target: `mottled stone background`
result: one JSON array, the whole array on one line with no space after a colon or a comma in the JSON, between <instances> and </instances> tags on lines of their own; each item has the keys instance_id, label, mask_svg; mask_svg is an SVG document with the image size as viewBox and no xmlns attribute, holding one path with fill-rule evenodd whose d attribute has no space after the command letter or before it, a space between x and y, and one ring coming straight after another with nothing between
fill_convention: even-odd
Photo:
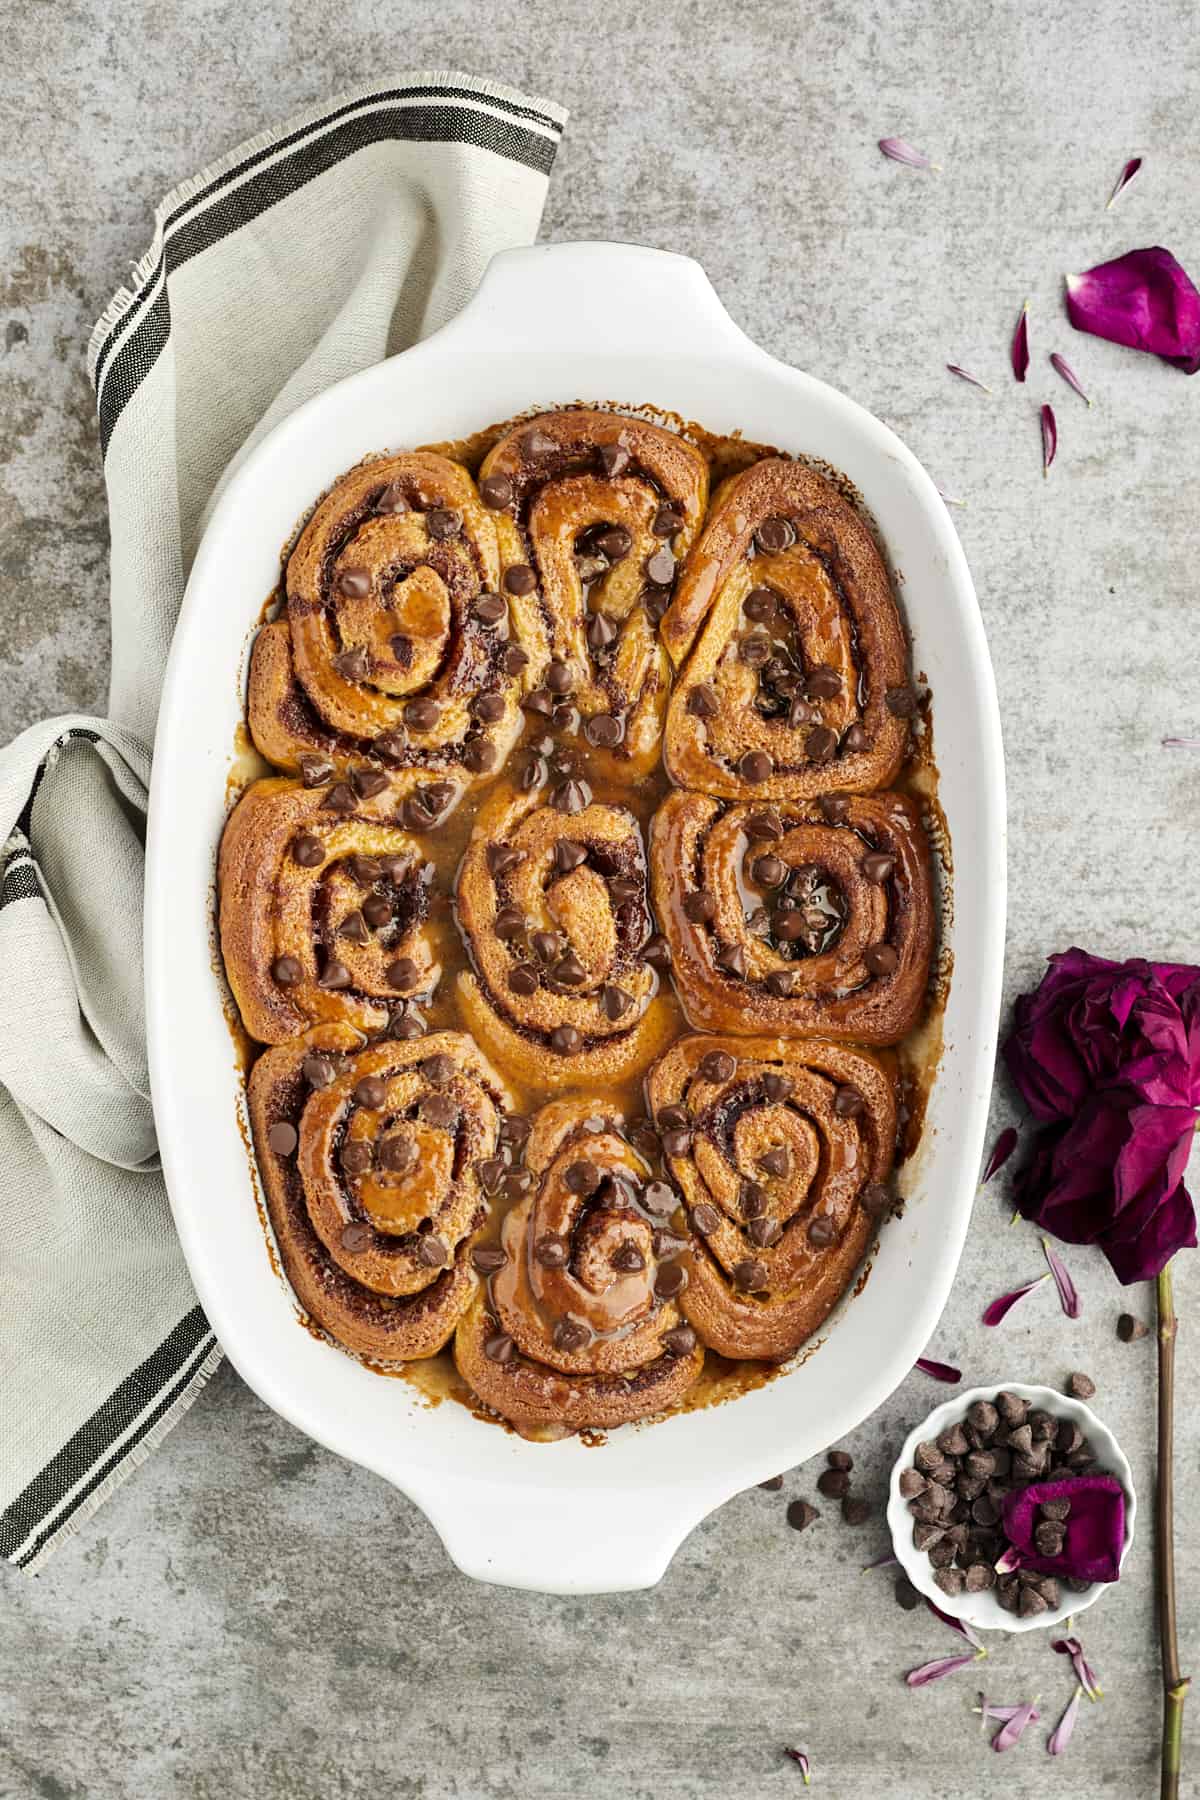
<instances>
[{"instance_id":1,"label":"mottled stone background","mask_svg":"<svg viewBox=\"0 0 1200 1800\"><path fill-rule=\"evenodd\" d=\"M1035 977L1045 952L1077 941L1102 952L1196 956L1199 757L1160 749L1163 733L1200 733L1196 656L1200 379L1072 333L1061 315L1061 274L1142 243L1164 243L1200 274L1200 69L1193 9L1181 0L997 0L988 6L912 0L593 8L561 0L369 4L364 0L166 0L161 7L27 3L6 8L0 96L4 250L0 262L0 733L57 709L102 707L106 682L106 512L83 352L92 321L149 240L152 205L164 190L266 123L367 76L409 66L462 66L555 96L573 110L545 213L546 236L639 239L699 256L737 322L775 354L832 381L891 423L966 509L955 515L977 582L1000 685L1011 803L1009 995ZM6 1572L0 1651L0 1794L7 1800L328 1800L332 1796L755 1800L802 1791L780 1744L808 1741L817 1793L850 1800L1156 1792L1157 1676L1148 1516L1124 1581L1087 1618L1083 1634L1107 1689L1060 1763L1045 1757L1043 1730L999 1760L969 1713L976 1687L1058 1711L1071 1685L1041 1634L999 1641L983 1670L910 1694L902 1671L954 1645L933 1619L896 1608L887 1575L858 1570L884 1544L881 1525L852 1532L831 1511L801 1537L784 1524L786 1499L814 1493L815 1467L790 1472L782 1496L750 1491L699 1527L655 1592L576 1601L484 1589L454 1572L424 1518L379 1481L321 1451L267 1411L226 1368L158 1454L35 1581ZM957 1285L931 1349L982 1381L1089 1369L1149 1501L1152 1484L1152 1345L1120 1346L1112 1328L1123 1303L1147 1312L1149 1294L1121 1295L1098 1255L1072 1253L1085 1315L1070 1325L1044 1287L993 1334L976 1323L984 1300L1040 1269L1038 1242L991 1190L981 1198ZM1183 1269L1179 1551L1186 1666L1200 1663L1200 1545L1195 1404L1200 1265ZM916 1374L851 1442L862 1492L880 1498L892 1447L941 1392ZM883 162L874 141L895 131L928 149L945 171L931 178ZM1024 299L1033 317L1034 366L1024 389L1007 375L1006 342ZM1060 459L1043 482L1035 408L1050 398L1060 415ZM1097 399L1089 413L1047 369L1050 349L1065 349ZM1103 204L1123 159L1140 151L1146 169L1111 214ZM993 381L990 400L943 373L950 359ZM1190 1792L1200 1783L1200 1736L1192 1732Z\"/></svg>"}]
</instances>

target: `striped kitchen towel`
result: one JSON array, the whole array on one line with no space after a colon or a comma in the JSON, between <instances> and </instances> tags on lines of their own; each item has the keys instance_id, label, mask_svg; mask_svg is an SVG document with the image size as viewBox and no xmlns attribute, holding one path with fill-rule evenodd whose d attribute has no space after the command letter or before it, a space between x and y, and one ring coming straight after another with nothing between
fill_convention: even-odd
<instances>
[{"instance_id":1,"label":"striped kitchen towel","mask_svg":"<svg viewBox=\"0 0 1200 1800\"><path fill-rule=\"evenodd\" d=\"M0 1281L0 1555L34 1571L165 1435L215 1368L221 1353L195 1300L174 1232L156 1155L142 1016L141 896L147 783L161 678L190 563L214 492L261 436L309 397L443 325L472 293L493 253L534 239L566 114L554 104L460 73L420 72L370 85L261 135L170 193L158 209L153 244L97 324L89 349L111 517L112 678L108 719L55 719L29 729L0 753Z\"/></svg>"}]
</instances>

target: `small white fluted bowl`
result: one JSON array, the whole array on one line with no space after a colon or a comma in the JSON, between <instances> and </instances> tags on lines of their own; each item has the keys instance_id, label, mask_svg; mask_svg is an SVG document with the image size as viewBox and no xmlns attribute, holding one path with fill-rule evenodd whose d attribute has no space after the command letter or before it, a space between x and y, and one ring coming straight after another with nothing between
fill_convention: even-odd
<instances>
[{"instance_id":1,"label":"small white fluted bowl","mask_svg":"<svg viewBox=\"0 0 1200 1800\"><path fill-rule=\"evenodd\" d=\"M1122 1569L1133 1541L1137 1504L1130 1465L1112 1433L1086 1404L1052 1389L1011 1381L1004 1381L958 1393L937 1408L910 1433L893 1468L890 1480L887 1518L896 1557L915 1589L946 1613L978 1629L1019 1632L1057 1625L1093 1605L1111 1583L1094 1583L1080 1593L1063 1588L1063 1603L1057 1608L1024 1618L1000 1608L994 1590L953 1596L943 1593L934 1580L936 1572L926 1553L916 1550L912 1535L913 1519L899 1487L900 1474L912 1465L918 1444L935 1438L954 1423L964 1421L968 1409L976 1400L994 1401L997 1392L1009 1392L1029 1401L1032 1409L1040 1409L1076 1424L1088 1439L1097 1460L1093 1472L1111 1474L1121 1482L1125 1497L1125 1532L1120 1561Z\"/></svg>"}]
</instances>

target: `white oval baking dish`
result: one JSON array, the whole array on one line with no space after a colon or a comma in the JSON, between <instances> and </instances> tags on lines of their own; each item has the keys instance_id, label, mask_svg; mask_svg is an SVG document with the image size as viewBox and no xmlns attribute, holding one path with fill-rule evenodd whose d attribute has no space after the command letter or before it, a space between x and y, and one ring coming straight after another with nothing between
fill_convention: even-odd
<instances>
[{"instance_id":1,"label":"white oval baking dish","mask_svg":"<svg viewBox=\"0 0 1200 1800\"><path fill-rule=\"evenodd\" d=\"M415 348L334 387L287 418L247 459L218 502L195 560L166 673L155 751L147 857L145 961L151 1078L162 1160L179 1233L201 1303L234 1366L265 1401L317 1441L381 1474L424 1509L459 1568L483 1580L552 1592L607 1592L653 1585L690 1529L734 1493L823 1450L873 1411L896 1386L928 1342L950 1288L970 1216L992 1077L1005 924L1005 820L1002 752L993 674L966 560L933 482L893 432L835 390L770 358L734 326L696 262L646 248L583 242L508 252L494 259L475 298L451 325ZM905 1215L885 1228L870 1280L831 1320L819 1350L793 1372L729 1404L614 1433L606 1446L527 1443L450 1404L429 1408L405 1381L383 1379L299 1327L292 1296L268 1261L239 1124L240 1086L212 961L212 881L252 627L301 509L366 452L456 437L526 409L580 398L654 405L830 462L862 491L901 578L915 665L933 687L936 748L955 864L953 919L946 930L954 961L943 1056L920 1151L901 1176Z\"/></svg>"}]
</instances>

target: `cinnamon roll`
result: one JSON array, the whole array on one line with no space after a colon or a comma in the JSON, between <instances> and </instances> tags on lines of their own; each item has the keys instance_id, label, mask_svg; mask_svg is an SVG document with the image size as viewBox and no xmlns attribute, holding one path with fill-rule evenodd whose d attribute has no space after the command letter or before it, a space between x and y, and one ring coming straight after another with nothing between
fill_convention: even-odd
<instances>
[{"instance_id":1,"label":"cinnamon roll","mask_svg":"<svg viewBox=\"0 0 1200 1800\"><path fill-rule=\"evenodd\" d=\"M652 1180L646 1163L623 1135L621 1113L589 1099L547 1103L534 1119L520 1176L528 1190L503 1220L497 1245L477 1252L478 1263L489 1271L487 1291L472 1303L456 1331L454 1354L459 1371L480 1399L523 1431L555 1436L589 1427L609 1428L660 1411L687 1393L704 1362L702 1345L680 1316L677 1301L686 1288L685 1239L664 1228L679 1199L666 1183Z\"/></svg>"},{"instance_id":2,"label":"cinnamon roll","mask_svg":"<svg viewBox=\"0 0 1200 1800\"><path fill-rule=\"evenodd\" d=\"M679 673L669 710L664 751L667 770L678 785L733 798L802 798L825 792L877 789L893 781L903 761L916 695L908 680L904 636L886 570L867 526L830 483L800 463L767 458L722 485L661 625L661 636Z\"/></svg>"},{"instance_id":3,"label":"cinnamon roll","mask_svg":"<svg viewBox=\"0 0 1200 1800\"><path fill-rule=\"evenodd\" d=\"M647 1090L671 1172L683 1195L692 1243L690 1277L680 1299L688 1320L707 1344L729 1358L783 1359L819 1328L853 1277L876 1226L893 1204L887 1183L895 1152L897 1121L893 1074L876 1057L857 1049L816 1041L698 1036L681 1039L660 1059L648 1077Z\"/></svg>"},{"instance_id":4,"label":"cinnamon roll","mask_svg":"<svg viewBox=\"0 0 1200 1800\"><path fill-rule=\"evenodd\" d=\"M361 464L340 479L317 507L287 562L285 611L259 631L252 654L248 700L251 733L261 754L281 768L297 772L307 758L328 758L340 770L363 760L388 768L413 767L480 778L498 769L521 728L520 698L528 678L539 679L545 660L540 614L530 599L502 589L494 523L464 468L435 453L413 452Z\"/></svg>"},{"instance_id":5,"label":"cinnamon roll","mask_svg":"<svg viewBox=\"0 0 1200 1800\"><path fill-rule=\"evenodd\" d=\"M539 795L498 790L482 808L461 864L456 889L456 914L472 965L458 977L458 1000L464 1021L477 1039L514 1079L537 1089L586 1084L611 1085L645 1066L665 1041L671 1021L655 969L643 842L636 818L625 808L595 803L581 780L563 779L544 803Z\"/></svg>"},{"instance_id":6,"label":"cinnamon roll","mask_svg":"<svg viewBox=\"0 0 1200 1800\"><path fill-rule=\"evenodd\" d=\"M494 520L502 571L501 590L536 610L544 657L525 704L548 713L561 698L578 708L588 740L628 774L647 769L658 760L669 685L669 663L658 638L657 621L670 603L681 563L697 535L707 500L707 467L701 454L681 437L651 424L618 414L582 409L547 414L520 423L499 440L481 466L478 489Z\"/></svg>"},{"instance_id":7,"label":"cinnamon roll","mask_svg":"<svg viewBox=\"0 0 1200 1800\"><path fill-rule=\"evenodd\" d=\"M386 1041L363 1047L361 1035L345 1025L318 1026L308 1037L268 1050L256 1061L249 1078L249 1110L267 1204L286 1275L306 1313L335 1340L355 1353L391 1362L428 1357L444 1345L478 1286L469 1248L490 1207L478 1166L494 1157L508 1093L499 1077L466 1035L446 1031L408 1042Z\"/></svg>"},{"instance_id":8,"label":"cinnamon roll","mask_svg":"<svg viewBox=\"0 0 1200 1800\"><path fill-rule=\"evenodd\" d=\"M677 790L662 804L652 824L652 897L670 947L675 984L687 1019L696 1029L790 1035L818 1034L879 1045L896 1043L915 1025L924 1003L932 952L933 912L927 843L915 803L895 791L859 796L829 795L818 801L741 804Z\"/></svg>"},{"instance_id":9,"label":"cinnamon roll","mask_svg":"<svg viewBox=\"0 0 1200 1800\"><path fill-rule=\"evenodd\" d=\"M424 859L421 835L450 810L460 790L453 780L425 782L409 773L391 781L376 771L356 770L352 778L311 789L284 777L259 780L245 792L227 822L221 844L218 873L220 938L228 980L249 1035L264 1043L282 1043L318 1023L341 1021L375 1033L432 997L454 938L447 897L436 892L433 864Z\"/></svg>"}]
</instances>

